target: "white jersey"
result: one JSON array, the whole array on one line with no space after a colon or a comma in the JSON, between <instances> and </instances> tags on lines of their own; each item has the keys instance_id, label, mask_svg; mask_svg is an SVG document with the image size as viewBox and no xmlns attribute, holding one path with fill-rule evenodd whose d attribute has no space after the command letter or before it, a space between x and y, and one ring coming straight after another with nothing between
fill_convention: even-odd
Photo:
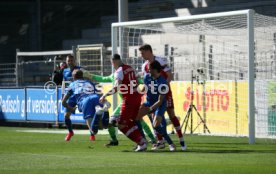
<instances>
[{"instance_id":1,"label":"white jersey","mask_svg":"<svg viewBox=\"0 0 276 174\"><path fill-rule=\"evenodd\" d=\"M123 81L124 77L123 68L121 67L120 67L115 71L114 75L116 81L117 80Z\"/></svg>"},{"instance_id":2,"label":"white jersey","mask_svg":"<svg viewBox=\"0 0 276 174\"><path fill-rule=\"evenodd\" d=\"M169 66L168 67L168 63L167 58L163 57L156 56L155 55L154 60L158 61L163 68L163 71L166 72L170 71L171 70ZM142 71L143 75L147 75L145 74L149 73L149 66L148 68L149 64L149 61L147 60L142 66Z\"/></svg>"}]
</instances>

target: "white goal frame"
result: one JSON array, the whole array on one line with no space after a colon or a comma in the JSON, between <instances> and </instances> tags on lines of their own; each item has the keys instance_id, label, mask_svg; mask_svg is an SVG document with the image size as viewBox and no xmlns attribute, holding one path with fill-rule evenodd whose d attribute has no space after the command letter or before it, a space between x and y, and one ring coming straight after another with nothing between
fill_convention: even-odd
<instances>
[{"instance_id":1,"label":"white goal frame","mask_svg":"<svg viewBox=\"0 0 276 174\"><path fill-rule=\"evenodd\" d=\"M20 63L18 58L21 56L27 56L31 57L36 56L45 56L62 55L70 55L68 54L74 55L74 48L71 49L73 50L67 50L51 51L44 51L28 52L20 51L18 48L16 51L16 67L15 71L16 77L16 85L18 88L19 84L19 80L18 82L19 76L18 67ZM54 65L55 67L56 62L56 59L52 60L54 61ZM52 68L54 69L54 67Z\"/></svg>"},{"instance_id":2,"label":"white goal frame","mask_svg":"<svg viewBox=\"0 0 276 174\"><path fill-rule=\"evenodd\" d=\"M120 31L120 27L137 25L154 24L169 22L173 22L182 21L205 19L209 18L223 17L243 15L247 15L247 39L248 37L247 46L248 69L248 82L249 86L248 91L248 116L249 140L249 144L255 144L255 93L254 70L254 18L254 10L248 9L250 10L243 10L227 12L214 13L198 15L186 16L175 17L155 19L149 20L144 20L127 22L113 23L112 26L112 54L117 53L118 51L118 46L120 47L123 41L119 40L119 45L117 45L118 41L118 32ZM113 95L113 110L117 103L117 97ZM114 69L111 70L114 72Z\"/></svg>"}]
</instances>

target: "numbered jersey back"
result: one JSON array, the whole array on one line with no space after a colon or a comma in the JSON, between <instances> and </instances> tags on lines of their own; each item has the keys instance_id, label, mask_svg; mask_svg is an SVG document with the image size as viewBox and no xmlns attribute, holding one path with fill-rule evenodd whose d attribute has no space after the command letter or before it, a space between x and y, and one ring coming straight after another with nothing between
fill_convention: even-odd
<instances>
[{"instance_id":1,"label":"numbered jersey back","mask_svg":"<svg viewBox=\"0 0 276 174\"><path fill-rule=\"evenodd\" d=\"M119 89L121 93L123 96L124 97L131 95L137 92L138 82L134 69L131 66L123 64L123 65L116 70L115 75L115 79L118 80L122 81L122 83L119 87Z\"/></svg>"},{"instance_id":2,"label":"numbered jersey back","mask_svg":"<svg viewBox=\"0 0 276 174\"><path fill-rule=\"evenodd\" d=\"M67 93L71 95L72 100L75 100L75 104L76 103L85 97L92 94L96 94L98 92L95 85L91 82L86 80L78 80L74 81L69 85Z\"/></svg>"}]
</instances>

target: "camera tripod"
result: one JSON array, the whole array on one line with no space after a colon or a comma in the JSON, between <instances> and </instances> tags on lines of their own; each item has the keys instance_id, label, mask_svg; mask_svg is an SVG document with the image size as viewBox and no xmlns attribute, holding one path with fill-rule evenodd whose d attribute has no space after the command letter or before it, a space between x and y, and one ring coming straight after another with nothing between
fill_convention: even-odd
<instances>
[{"instance_id":1,"label":"camera tripod","mask_svg":"<svg viewBox=\"0 0 276 174\"><path fill-rule=\"evenodd\" d=\"M202 117L198 111L195 105L194 104L194 94L193 87L194 79L198 77L193 75L193 69L191 72L191 93L190 97L191 101L186 115L181 125L181 130L183 127L185 123L184 133L186 133L187 128L190 120L190 133L193 134L195 130L199 127L199 125L203 124L204 128L204 133L207 129L208 133L210 133L210 131L207 126L206 122ZM193 109L195 110L198 117L199 117L200 121L194 129L193 128L194 119L193 118Z\"/></svg>"}]
</instances>

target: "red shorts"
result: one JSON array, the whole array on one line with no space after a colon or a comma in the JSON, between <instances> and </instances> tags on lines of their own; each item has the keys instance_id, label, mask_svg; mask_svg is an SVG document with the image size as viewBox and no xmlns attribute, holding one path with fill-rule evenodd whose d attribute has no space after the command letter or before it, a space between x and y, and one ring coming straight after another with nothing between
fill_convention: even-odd
<instances>
[{"instance_id":1,"label":"red shorts","mask_svg":"<svg viewBox=\"0 0 276 174\"><path fill-rule=\"evenodd\" d=\"M124 125L131 125L130 122L134 122L138 114L141 102L141 94L137 93L139 92L134 92L136 93L130 95L126 97L123 97L122 106L121 105L120 115L118 123Z\"/></svg>"},{"instance_id":2,"label":"red shorts","mask_svg":"<svg viewBox=\"0 0 276 174\"><path fill-rule=\"evenodd\" d=\"M167 104L167 109L173 109L174 108L174 104L172 94L171 88L169 85L169 90L166 96Z\"/></svg>"}]
</instances>

